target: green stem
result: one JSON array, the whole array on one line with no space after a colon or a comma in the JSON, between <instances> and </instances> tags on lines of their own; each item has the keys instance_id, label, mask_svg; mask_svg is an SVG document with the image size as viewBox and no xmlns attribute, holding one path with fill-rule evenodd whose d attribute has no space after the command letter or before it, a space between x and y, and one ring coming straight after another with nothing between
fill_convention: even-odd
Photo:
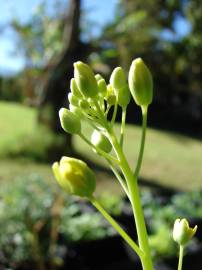
<instances>
[{"instance_id":1,"label":"green stem","mask_svg":"<svg viewBox=\"0 0 202 270\"><path fill-rule=\"evenodd\" d=\"M95 207L105 218L114 228L122 237L129 245L138 255L140 258L143 254L142 252L136 243L133 240L121 227L106 211L101 205L95 198L91 198L90 200L91 202Z\"/></svg>"},{"instance_id":2,"label":"green stem","mask_svg":"<svg viewBox=\"0 0 202 270\"><path fill-rule=\"evenodd\" d=\"M111 161L113 164L113 162L117 164L119 164L119 161L114 157L110 155L94 145L81 133L79 134L78 134L84 141L94 149L101 155L106 158L106 159Z\"/></svg>"},{"instance_id":3,"label":"green stem","mask_svg":"<svg viewBox=\"0 0 202 270\"><path fill-rule=\"evenodd\" d=\"M121 127L120 144L122 148L123 146L124 134L125 128L126 114L126 108L125 106L122 110L122 118Z\"/></svg>"},{"instance_id":4,"label":"green stem","mask_svg":"<svg viewBox=\"0 0 202 270\"><path fill-rule=\"evenodd\" d=\"M110 167L116 177L123 188L128 198L130 199L130 194L129 196L128 188L124 180L119 173L113 164L114 163L112 163L108 160Z\"/></svg>"},{"instance_id":5,"label":"green stem","mask_svg":"<svg viewBox=\"0 0 202 270\"><path fill-rule=\"evenodd\" d=\"M152 263L150 250L147 233L144 217L143 210L141 204L138 185L137 182L137 177L134 176L122 151L122 149L117 140L112 127L108 125L108 124L107 120L102 112L99 107L98 103L95 100L95 105L101 121L103 122L104 127L105 127L115 151L118 159L119 161L119 165L122 171L127 183L131 200L132 207L134 215L136 226L140 249L141 249L143 253L140 257L143 269L144 270L153 270L153 266Z\"/></svg>"},{"instance_id":6,"label":"green stem","mask_svg":"<svg viewBox=\"0 0 202 270\"><path fill-rule=\"evenodd\" d=\"M88 115L87 114L83 114L86 116L86 119L85 119L90 126L98 131L100 131L98 127L93 123L94 121L93 117L92 119L89 119Z\"/></svg>"},{"instance_id":7,"label":"green stem","mask_svg":"<svg viewBox=\"0 0 202 270\"><path fill-rule=\"evenodd\" d=\"M148 107L141 106L143 107L141 107L142 111L142 115L143 119L142 124L142 134L140 147L137 163L134 174L136 178L138 177L140 170L142 162L144 149L146 133L147 123L147 115Z\"/></svg>"},{"instance_id":8,"label":"green stem","mask_svg":"<svg viewBox=\"0 0 202 270\"><path fill-rule=\"evenodd\" d=\"M111 105L107 104L107 108L104 114L105 114L106 118L108 114L111 107Z\"/></svg>"},{"instance_id":9,"label":"green stem","mask_svg":"<svg viewBox=\"0 0 202 270\"><path fill-rule=\"evenodd\" d=\"M110 132L110 128L111 129L109 125L106 117L102 110L101 110L99 105L97 101L94 101L94 102L97 112L99 118L102 123L103 127L105 127L105 129L109 132Z\"/></svg>"},{"instance_id":10,"label":"green stem","mask_svg":"<svg viewBox=\"0 0 202 270\"><path fill-rule=\"evenodd\" d=\"M179 254L178 269L178 270L182 270L183 256L184 250L184 246L180 245Z\"/></svg>"},{"instance_id":11,"label":"green stem","mask_svg":"<svg viewBox=\"0 0 202 270\"><path fill-rule=\"evenodd\" d=\"M114 106L114 109L111 121L111 125L113 126L116 118L118 106L117 101Z\"/></svg>"},{"instance_id":12,"label":"green stem","mask_svg":"<svg viewBox=\"0 0 202 270\"><path fill-rule=\"evenodd\" d=\"M140 248L143 252L145 254L140 257L142 264L143 270L153 270L152 262L151 257L150 250L145 222L142 208L140 199L139 190L137 183L137 179L133 174L124 155L120 146L114 134L111 134L111 139L118 158L120 161L120 167L122 171L127 182L133 211L136 225L137 232L139 243Z\"/></svg>"}]
</instances>

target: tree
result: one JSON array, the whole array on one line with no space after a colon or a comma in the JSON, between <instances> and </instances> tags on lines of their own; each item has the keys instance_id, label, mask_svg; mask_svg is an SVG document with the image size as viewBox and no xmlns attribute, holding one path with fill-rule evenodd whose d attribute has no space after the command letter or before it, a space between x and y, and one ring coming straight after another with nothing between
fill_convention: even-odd
<instances>
[{"instance_id":1,"label":"tree","mask_svg":"<svg viewBox=\"0 0 202 270\"><path fill-rule=\"evenodd\" d=\"M38 119L40 123L51 129L55 133L64 135L63 143L57 150L55 145L51 151L51 152L57 154L57 156L68 152L69 154L73 151L70 135L68 136L62 132L59 121L58 112L60 108L67 105L67 94L70 80L73 76L73 63L78 60L84 60L90 47L88 44L84 44L80 39L80 26L81 4L81 0L70 0L62 13L58 12L57 16L52 18L48 17L45 11L45 2L41 4L36 14L31 19L29 23L22 25L18 22L14 21L13 26L18 33L19 37L19 41L22 47L26 60L26 65L25 72L31 71L31 74L35 69L36 75L33 87L37 93L37 94L39 109Z\"/></svg>"}]
</instances>

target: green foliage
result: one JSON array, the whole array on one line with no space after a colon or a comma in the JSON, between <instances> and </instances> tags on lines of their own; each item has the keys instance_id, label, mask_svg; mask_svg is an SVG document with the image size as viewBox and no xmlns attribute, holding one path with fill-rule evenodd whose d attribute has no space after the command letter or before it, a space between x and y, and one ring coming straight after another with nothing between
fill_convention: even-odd
<instances>
[{"instance_id":1,"label":"green foliage","mask_svg":"<svg viewBox=\"0 0 202 270\"><path fill-rule=\"evenodd\" d=\"M118 51L117 56L119 64L123 65L125 67L129 67L130 59L138 55L146 57L147 63L152 58L154 51L158 50L161 40L161 32L165 29L173 29L173 21L175 17L175 13L176 11L180 12L180 1L165 1L157 0L159 1L149 0L144 1L138 0L139 1L127 0L121 0L118 5L116 15L114 21L105 28L104 35L104 39L111 42L111 47L107 49L115 48L116 51Z\"/></svg>"},{"instance_id":2,"label":"green foliage","mask_svg":"<svg viewBox=\"0 0 202 270\"><path fill-rule=\"evenodd\" d=\"M58 8L55 7L54 11L54 15L50 16L48 13L47 1L43 1L43 2L39 4L37 8L34 10L32 15L28 21L23 23L21 21L18 17L14 17L13 21L11 23L12 28L16 33L18 40L18 44L17 48L21 50L21 53L25 56L27 64L33 66L38 66L38 67L46 65L49 61L52 58L60 52L62 48L62 38L63 22L62 18L63 14L61 3L57 0Z\"/></svg>"},{"instance_id":3,"label":"green foliage","mask_svg":"<svg viewBox=\"0 0 202 270\"><path fill-rule=\"evenodd\" d=\"M39 259L44 262L50 255L54 257L60 245L58 233L62 235L67 244L71 242L80 241L87 241L102 238L114 234L113 230L103 223L102 217L97 213L92 212L88 213L83 210L82 202L79 204L65 194L58 191L57 186L48 182L35 173L30 175L16 178L11 185L5 183L0 190L0 243L1 249L0 262L14 268L19 264L25 261L33 261L37 264ZM56 245L55 254L51 254L51 248ZM52 239L53 229L57 239Z\"/></svg>"},{"instance_id":4,"label":"green foliage","mask_svg":"<svg viewBox=\"0 0 202 270\"><path fill-rule=\"evenodd\" d=\"M200 190L193 190L195 191L186 192L188 193L177 194L172 198L172 202L179 215L183 217L190 218L201 218L202 216L202 191Z\"/></svg>"},{"instance_id":5,"label":"green foliage","mask_svg":"<svg viewBox=\"0 0 202 270\"><path fill-rule=\"evenodd\" d=\"M32 252L36 253L35 246L35 230L35 226L41 222L45 227L50 218L52 205L54 200L53 192L48 184L35 174L17 180L11 185L6 184L1 188L0 195L0 243L3 263L8 264L11 266L27 260L34 260ZM43 243L45 246L45 241Z\"/></svg>"},{"instance_id":6,"label":"green foliage","mask_svg":"<svg viewBox=\"0 0 202 270\"><path fill-rule=\"evenodd\" d=\"M17 83L15 78L0 78L0 99L2 100L9 101L13 101L17 102L22 101L22 99L23 93L21 88L20 88L18 83Z\"/></svg>"},{"instance_id":7,"label":"green foliage","mask_svg":"<svg viewBox=\"0 0 202 270\"><path fill-rule=\"evenodd\" d=\"M107 237L114 234L115 233L113 229L106 226L100 225L103 224L103 219L99 213L85 212L81 215L80 213L79 215L79 207L75 205L73 205L71 210L71 207L68 208L63 210L61 216L61 220L60 231L69 242L73 242L82 241L82 242L100 239ZM74 211L74 215L70 217L71 211Z\"/></svg>"},{"instance_id":8,"label":"green foliage","mask_svg":"<svg viewBox=\"0 0 202 270\"><path fill-rule=\"evenodd\" d=\"M162 260L162 258L167 258L175 256L177 252L177 249L175 244L172 238L172 235L170 231L170 227L165 225L161 225L163 226L159 227L157 232L156 233L149 236L149 242L151 247L152 255L155 261Z\"/></svg>"},{"instance_id":9,"label":"green foliage","mask_svg":"<svg viewBox=\"0 0 202 270\"><path fill-rule=\"evenodd\" d=\"M99 201L107 211L108 212L112 215L115 216L121 215L124 207L124 202L122 196L114 194L109 194L108 192L104 192L100 195L99 200Z\"/></svg>"}]
</instances>

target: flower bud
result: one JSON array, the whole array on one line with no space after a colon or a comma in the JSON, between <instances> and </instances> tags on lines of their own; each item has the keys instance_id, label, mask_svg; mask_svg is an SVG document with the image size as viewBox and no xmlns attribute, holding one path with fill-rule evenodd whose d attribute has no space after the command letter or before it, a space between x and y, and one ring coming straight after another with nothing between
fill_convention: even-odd
<instances>
[{"instance_id":1,"label":"flower bud","mask_svg":"<svg viewBox=\"0 0 202 270\"><path fill-rule=\"evenodd\" d=\"M128 83L129 81L129 88L132 95L137 105L142 106L147 106L152 102L153 94L153 82L151 74L149 70L141 58L136 58L132 63L129 72Z\"/></svg>"},{"instance_id":2,"label":"flower bud","mask_svg":"<svg viewBox=\"0 0 202 270\"><path fill-rule=\"evenodd\" d=\"M74 113L67 109L63 108L62 107L59 111L59 116L61 125L65 132L72 134L79 134L81 131L81 123L79 117Z\"/></svg>"},{"instance_id":3,"label":"flower bud","mask_svg":"<svg viewBox=\"0 0 202 270\"><path fill-rule=\"evenodd\" d=\"M94 130L91 136L91 143L95 146L107 153L108 153L112 150L112 146L108 138L100 132L96 130Z\"/></svg>"},{"instance_id":4,"label":"flower bud","mask_svg":"<svg viewBox=\"0 0 202 270\"><path fill-rule=\"evenodd\" d=\"M113 70L113 71L110 78L110 83L112 86L117 97L117 101L118 103L121 107L125 107L129 104L130 100L130 92L127 84L126 77L124 71L121 67L118 67Z\"/></svg>"},{"instance_id":5,"label":"flower bud","mask_svg":"<svg viewBox=\"0 0 202 270\"><path fill-rule=\"evenodd\" d=\"M79 98L72 93L69 93L68 96L69 103L74 106L79 106Z\"/></svg>"},{"instance_id":6,"label":"flower bud","mask_svg":"<svg viewBox=\"0 0 202 270\"><path fill-rule=\"evenodd\" d=\"M117 92L119 91L119 89L125 88L126 84L127 86L126 78L123 68L119 67L116 67L113 71L110 78L110 83L114 89L116 93Z\"/></svg>"},{"instance_id":7,"label":"flower bud","mask_svg":"<svg viewBox=\"0 0 202 270\"><path fill-rule=\"evenodd\" d=\"M100 74L96 74L95 77L96 81L99 82L99 80L103 79L103 78Z\"/></svg>"},{"instance_id":8,"label":"flower bud","mask_svg":"<svg viewBox=\"0 0 202 270\"><path fill-rule=\"evenodd\" d=\"M103 95L104 97L107 92L107 87L106 83L104 79L102 79L98 81L98 83L99 93Z\"/></svg>"},{"instance_id":9,"label":"flower bud","mask_svg":"<svg viewBox=\"0 0 202 270\"><path fill-rule=\"evenodd\" d=\"M128 103L129 104L131 96L130 93L128 86L127 86L124 88L120 89L118 93L117 100L118 104L122 107L127 107Z\"/></svg>"},{"instance_id":10,"label":"flower bud","mask_svg":"<svg viewBox=\"0 0 202 270\"><path fill-rule=\"evenodd\" d=\"M79 60L78 62L74 63L74 77L77 85L81 93L86 97L94 98L97 95L98 91L98 87L97 82L94 76L92 69L86 64L80 61Z\"/></svg>"},{"instance_id":11,"label":"flower bud","mask_svg":"<svg viewBox=\"0 0 202 270\"><path fill-rule=\"evenodd\" d=\"M72 78L70 84L70 88L73 95L79 98L82 98L82 95L78 87L74 78Z\"/></svg>"},{"instance_id":12,"label":"flower bud","mask_svg":"<svg viewBox=\"0 0 202 270\"><path fill-rule=\"evenodd\" d=\"M55 162L52 167L55 177L59 184L66 192L83 197L91 197L96 187L96 179L94 174L92 170L88 167L86 163L78 159L67 157L62 157L62 158L59 163Z\"/></svg>"},{"instance_id":13,"label":"flower bud","mask_svg":"<svg viewBox=\"0 0 202 270\"><path fill-rule=\"evenodd\" d=\"M84 99L83 99L79 101L79 107L85 110L89 108L89 104L88 101L87 101Z\"/></svg>"},{"instance_id":14,"label":"flower bud","mask_svg":"<svg viewBox=\"0 0 202 270\"><path fill-rule=\"evenodd\" d=\"M173 238L178 244L183 246L187 244L192 238L196 232L197 228L197 224L194 228L190 228L189 225L188 221L184 218L185 219L176 219L175 224L174 222L173 234Z\"/></svg>"},{"instance_id":15,"label":"flower bud","mask_svg":"<svg viewBox=\"0 0 202 270\"><path fill-rule=\"evenodd\" d=\"M85 118L84 117L83 113L80 107L75 106L71 104L69 106L69 110L73 113L78 117L79 117L79 119Z\"/></svg>"},{"instance_id":16,"label":"flower bud","mask_svg":"<svg viewBox=\"0 0 202 270\"><path fill-rule=\"evenodd\" d=\"M105 98L108 104L110 105L114 105L116 102L116 97L113 90L112 86L109 84L107 86L107 94Z\"/></svg>"}]
</instances>

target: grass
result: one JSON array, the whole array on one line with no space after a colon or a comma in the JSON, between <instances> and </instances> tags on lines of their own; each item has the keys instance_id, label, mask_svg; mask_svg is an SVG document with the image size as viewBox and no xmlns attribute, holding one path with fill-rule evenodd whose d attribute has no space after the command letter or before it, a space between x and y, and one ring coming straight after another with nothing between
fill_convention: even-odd
<instances>
[{"instance_id":1,"label":"grass","mask_svg":"<svg viewBox=\"0 0 202 270\"><path fill-rule=\"evenodd\" d=\"M13 148L17 147L17 143L21 141L21 139L25 137L27 135L32 133L36 126L35 120L36 116L36 111L32 108L28 108L19 104L3 102L0 102L0 113L1 117L0 126L1 133L0 148L0 155L1 157L8 152L10 148L15 147Z\"/></svg>"},{"instance_id":2,"label":"grass","mask_svg":"<svg viewBox=\"0 0 202 270\"><path fill-rule=\"evenodd\" d=\"M46 148L47 141L51 142L53 138L40 133L36 123L36 113L35 109L25 107L21 105L12 103L0 102L0 112L1 116L0 127L1 132L0 141L0 180L4 180L8 181L17 175L22 175L34 172L39 173L43 176L49 178L53 176L50 168L50 164L42 164L36 163L37 157L43 156ZM202 168L201 164L202 142L177 134L159 131L152 129L148 129L147 138L141 176L149 181L160 183L166 186L180 188L185 190L202 188ZM129 162L134 168L137 155L141 131L139 127L128 125L127 127L124 148ZM102 160L82 141L75 135L74 141L77 151L88 156L91 159L104 164ZM101 173L97 176L104 182L103 187L107 184L108 186L112 186L109 175ZM85 126L83 128L85 134L90 134L89 128ZM118 186L114 186L116 190L119 190Z\"/></svg>"},{"instance_id":3,"label":"grass","mask_svg":"<svg viewBox=\"0 0 202 270\"><path fill-rule=\"evenodd\" d=\"M143 162L141 170L141 177L149 181L151 181L170 187L186 190L202 188L202 165L201 167L202 159L202 142L178 134L160 131L149 128L147 132L147 137ZM127 125L125 138L124 149L127 158L131 166L135 168L141 135L141 131L140 127L136 127L131 125ZM92 152L80 138L75 137L75 145L80 153L84 152L91 159L96 161L100 160L97 155ZM84 133L90 135L88 127L84 127ZM117 125L117 135L120 129ZM101 164L105 164L102 161Z\"/></svg>"},{"instance_id":4,"label":"grass","mask_svg":"<svg viewBox=\"0 0 202 270\"><path fill-rule=\"evenodd\" d=\"M53 142L56 142L59 146L62 138L58 136L57 137L53 134L47 128L38 125L37 120L37 113L36 109L27 107L19 104L15 103L0 102L0 112L2 121L0 121L1 138L0 141L0 158L24 158L33 160L38 161L47 161L48 157L48 151Z\"/></svg>"}]
</instances>

